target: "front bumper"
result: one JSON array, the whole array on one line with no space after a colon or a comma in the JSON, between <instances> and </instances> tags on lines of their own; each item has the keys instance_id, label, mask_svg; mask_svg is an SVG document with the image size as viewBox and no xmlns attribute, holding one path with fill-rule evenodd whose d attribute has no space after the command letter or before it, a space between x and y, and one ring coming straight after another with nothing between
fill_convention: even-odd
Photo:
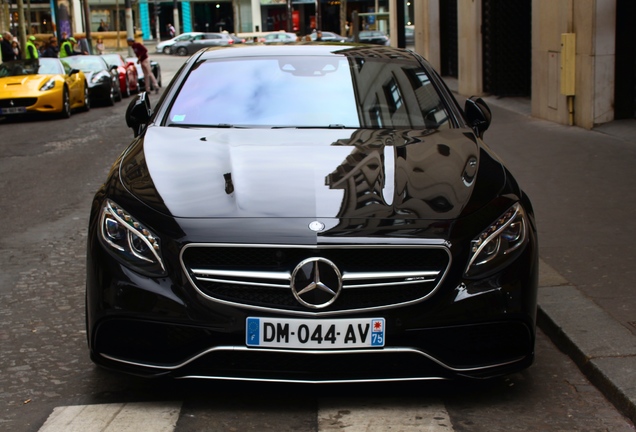
<instances>
[{"instance_id":1,"label":"front bumper","mask_svg":"<svg viewBox=\"0 0 636 432\"><path fill-rule=\"evenodd\" d=\"M14 97L3 97L0 101L0 108L20 107L24 107L27 113L57 113L61 112L63 105L63 96L62 87L56 85L56 87L48 91L24 94Z\"/></svg>"},{"instance_id":2,"label":"front bumper","mask_svg":"<svg viewBox=\"0 0 636 432\"><path fill-rule=\"evenodd\" d=\"M503 375L526 368L532 364L534 354L537 274L536 238L533 231L531 240L521 255L500 272L479 280L464 280L462 260L455 261L431 298L385 309L339 314L337 318L383 317L386 322L386 344L383 348L338 350L310 350L255 348L245 345L247 317L288 316L265 308L251 308L210 300L199 293L181 268L168 268L168 277L154 278L141 275L122 265L107 252L92 233L89 248L87 288L88 335L92 361L102 366L141 376L171 376L177 378L198 378L313 383L395 381L465 378L479 379ZM167 262L178 262L179 252L175 249Z\"/></svg>"},{"instance_id":3,"label":"front bumper","mask_svg":"<svg viewBox=\"0 0 636 432\"><path fill-rule=\"evenodd\" d=\"M112 88L110 81L101 81L94 84L89 84L89 98L93 101L107 101L111 98Z\"/></svg>"}]
</instances>

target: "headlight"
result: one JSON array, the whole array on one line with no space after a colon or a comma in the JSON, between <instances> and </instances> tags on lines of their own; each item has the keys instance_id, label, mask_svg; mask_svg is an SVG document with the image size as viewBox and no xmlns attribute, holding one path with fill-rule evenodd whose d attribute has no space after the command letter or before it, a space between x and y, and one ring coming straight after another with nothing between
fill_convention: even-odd
<instances>
[{"instance_id":1,"label":"headlight","mask_svg":"<svg viewBox=\"0 0 636 432\"><path fill-rule=\"evenodd\" d=\"M55 86L55 80L54 78L50 78L45 84L41 86L39 90L42 91L47 91L53 89Z\"/></svg>"},{"instance_id":2,"label":"headlight","mask_svg":"<svg viewBox=\"0 0 636 432\"><path fill-rule=\"evenodd\" d=\"M516 257L523 249L528 240L528 222L526 214L520 204L516 203L487 229L471 242L471 248L469 262L466 271L466 276L470 277L497 269Z\"/></svg>"},{"instance_id":3,"label":"headlight","mask_svg":"<svg viewBox=\"0 0 636 432\"><path fill-rule=\"evenodd\" d=\"M158 275L165 275L165 269L160 254L160 241L154 234L114 202L107 200L101 214L100 223L100 234L101 238L112 253L127 265L145 274Z\"/></svg>"},{"instance_id":4,"label":"headlight","mask_svg":"<svg viewBox=\"0 0 636 432\"><path fill-rule=\"evenodd\" d=\"M91 79L91 83L95 84L96 83L104 79L108 79L109 78L109 74L101 73L96 73L98 74L94 74Z\"/></svg>"}]
</instances>

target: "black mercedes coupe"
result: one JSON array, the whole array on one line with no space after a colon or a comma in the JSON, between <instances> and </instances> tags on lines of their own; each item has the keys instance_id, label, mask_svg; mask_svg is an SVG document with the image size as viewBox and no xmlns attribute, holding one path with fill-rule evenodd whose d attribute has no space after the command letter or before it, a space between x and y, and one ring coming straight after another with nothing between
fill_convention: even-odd
<instances>
[{"instance_id":1,"label":"black mercedes coupe","mask_svg":"<svg viewBox=\"0 0 636 432\"><path fill-rule=\"evenodd\" d=\"M538 272L537 233L531 203L506 167L481 140L492 115L482 98L469 98L462 109L427 60L412 52L383 46L308 43L279 46L246 45L202 50L188 59L154 107L144 92L131 101L125 117L135 137L113 166L106 181L93 198L88 240L86 306L88 343L92 360L100 366L142 376L307 383L371 382L494 377L525 369L533 363Z\"/></svg>"}]
</instances>

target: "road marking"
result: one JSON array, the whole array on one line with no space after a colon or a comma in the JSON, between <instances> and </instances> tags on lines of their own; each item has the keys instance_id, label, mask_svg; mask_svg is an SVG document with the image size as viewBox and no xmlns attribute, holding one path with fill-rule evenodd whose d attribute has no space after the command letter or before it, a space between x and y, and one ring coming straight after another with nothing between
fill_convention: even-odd
<instances>
[{"instance_id":1,"label":"road marking","mask_svg":"<svg viewBox=\"0 0 636 432\"><path fill-rule=\"evenodd\" d=\"M367 399L324 399L319 401L318 420L318 432L454 432L449 415L442 403L429 403L397 398L389 401L385 398ZM137 432L142 431L165 432L174 432L179 418L182 402L158 402L154 403L126 403L57 407L38 432Z\"/></svg>"},{"instance_id":2,"label":"road marking","mask_svg":"<svg viewBox=\"0 0 636 432\"><path fill-rule=\"evenodd\" d=\"M319 404L318 421L318 431L323 432L385 432L389 431L400 432L450 432L454 430L448 413L442 403L426 403L403 399L396 399L389 401L385 398L355 400L348 399L334 400L321 400Z\"/></svg>"},{"instance_id":3,"label":"road marking","mask_svg":"<svg viewBox=\"0 0 636 432\"><path fill-rule=\"evenodd\" d=\"M57 407L38 432L137 432L142 431L165 432L173 432L178 420L181 408L181 402L159 402L155 403L124 403Z\"/></svg>"}]
</instances>

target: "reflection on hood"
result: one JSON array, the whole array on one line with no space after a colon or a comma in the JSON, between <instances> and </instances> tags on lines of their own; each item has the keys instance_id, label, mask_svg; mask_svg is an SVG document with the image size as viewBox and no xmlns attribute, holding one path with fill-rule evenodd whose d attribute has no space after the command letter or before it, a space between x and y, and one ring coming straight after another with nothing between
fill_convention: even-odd
<instances>
[{"instance_id":1,"label":"reflection on hood","mask_svg":"<svg viewBox=\"0 0 636 432\"><path fill-rule=\"evenodd\" d=\"M480 154L478 146L463 129L429 130L389 130L275 129L193 129L150 127L143 139L136 144L122 161L122 178L127 188L141 200L160 211L179 217L306 217L362 219L457 219L470 200L475 186ZM497 181L503 181L503 175L490 176Z\"/></svg>"}]
</instances>

